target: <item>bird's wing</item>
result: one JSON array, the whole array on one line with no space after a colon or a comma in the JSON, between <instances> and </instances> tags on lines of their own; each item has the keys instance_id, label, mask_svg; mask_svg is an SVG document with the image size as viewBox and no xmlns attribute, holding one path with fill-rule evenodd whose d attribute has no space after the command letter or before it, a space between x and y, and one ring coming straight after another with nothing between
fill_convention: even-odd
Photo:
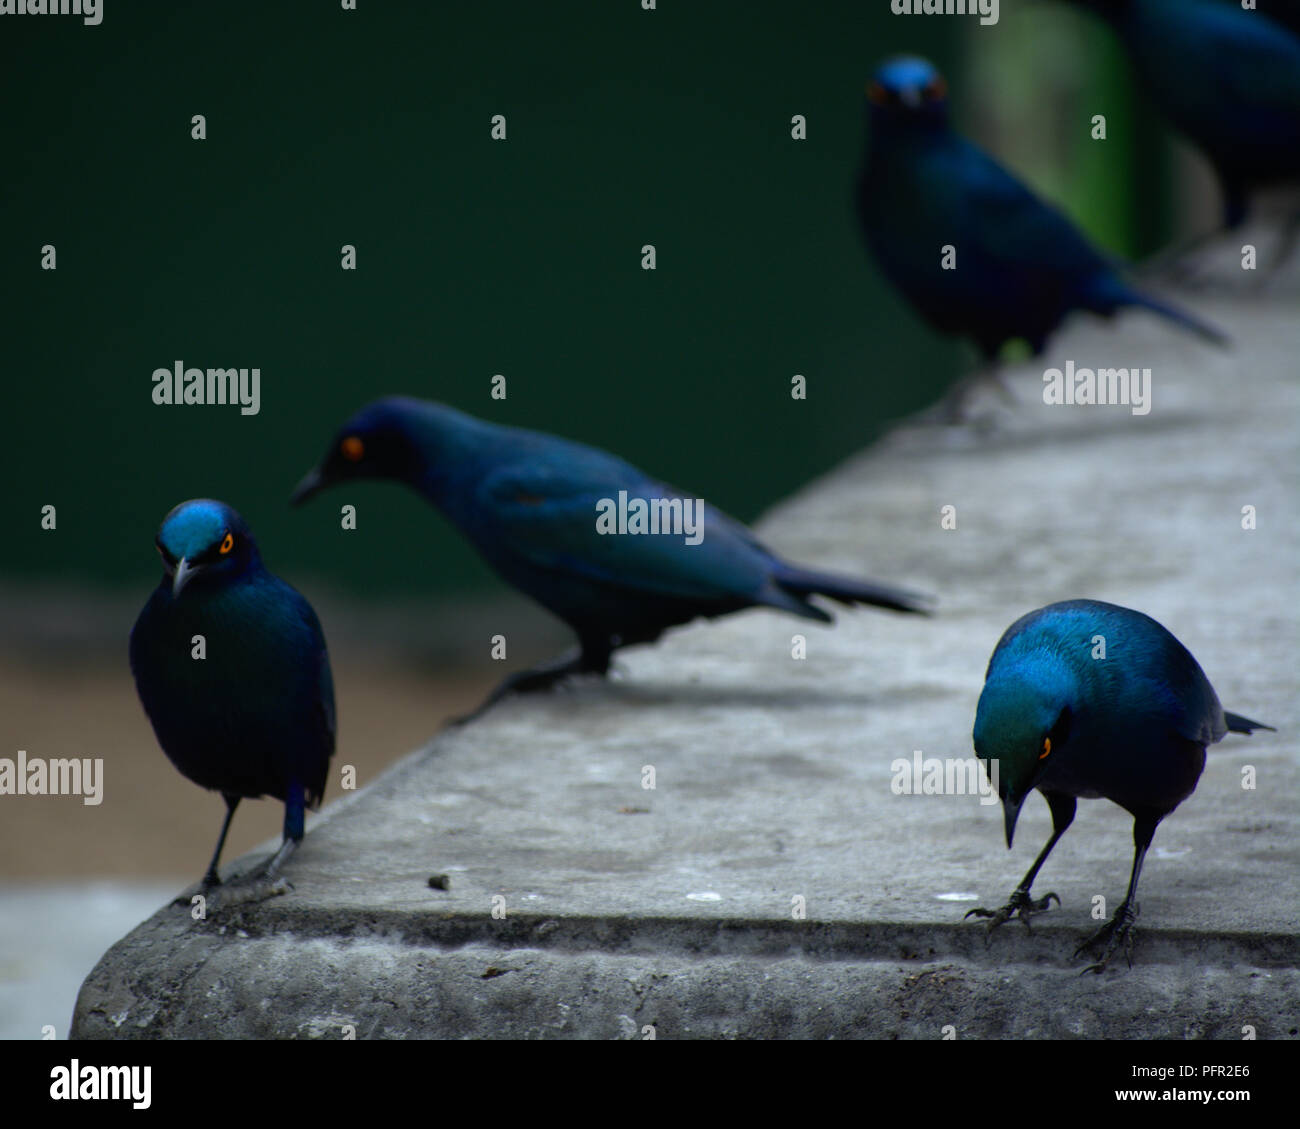
<instances>
[{"instance_id":1,"label":"bird's wing","mask_svg":"<svg viewBox=\"0 0 1300 1129\"><path fill-rule=\"evenodd\" d=\"M323 643L320 653L318 685L320 689L321 723L328 736L332 756L337 735L337 721L334 690L331 667Z\"/></svg>"},{"instance_id":2,"label":"bird's wing","mask_svg":"<svg viewBox=\"0 0 1300 1129\"><path fill-rule=\"evenodd\" d=\"M328 771L328 764L336 749L337 723L334 687L324 634L315 611L307 599L285 582L280 581L297 614L299 637L291 648L294 659L302 665L306 682L303 692L311 702L312 730L305 734L308 753L305 764L298 766L308 773L303 780L309 808L318 805L323 795Z\"/></svg>"},{"instance_id":3,"label":"bird's wing","mask_svg":"<svg viewBox=\"0 0 1300 1129\"><path fill-rule=\"evenodd\" d=\"M1130 628L1124 645L1133 652L1134 660L1125 667L1123 693L1132 701L1151 703L1156 714L1180 737L1203 746L1215 743L1227 733L1223 711L1212 685L1191 652L1169 631L1149 616L1133 612L1128 617Z\"/></svg>"},{"instance_id":4,"label":"bird's wing","mask_svg":"<svg viewBox=\"0 0 1300 1129\"><path fill-rule=\"evenodd\" d=\"M1181 654L1175 658L1171 655L1171 669L1175 672L1166 687L1174 700L1173 714L1174 729L1180 736L1204 746L1216 743L1227 733L1227 726L1221 705L1212 686L1191 654L1180 646Z\"/></svg>"},{"instance_id":5,"label":"bird's wing","mask_svg":"<svg viewBox=\"0 0 1300 1129\"><path fill-rule=\"evenodd\" d=\"M771 557L745 528L714 509L641 475L628 465L613 459L603 460L532 461L512 464L489 474L476 491L477 533L540 568L567 573L627 589L691 599L762 598L759 593L770 584ZM598 529L599 506L617 507L621 490L629 500L678 499L697 518L702 535L698 544L688 544L684 533L602 533Z\"/></svg>"},{"instance_id":6,"label":"bird's wing","mask_svg":"<svg viewBox=\"0 0 1300 1129\"><path fill-rule=\"evenodd\" d=\"M1045 202L979 148L963 141L953 152L952 183L957 191L956 205L961 217L953 229L962 232L968 250L974 250L980 259L1028 268L1038 272L1054 272L1082 278L1111 266L1063 213ZM962 248L958 246L958 262L960 267Z\"/></svg>"},{"instance_id":7,"label":"bird's wing","mask_svg":"<svg viewBox=\"0 0 1300 1129\"><path fill-rule=\"evenodd\" d=\"M1289 51L1272 53L1253 61L1259 65L1231 67L1221 78L1225 91L1224 100L1249 108L1250 119L1244 126L1256 135L1263 131L1281 147L1288 137L1294 139L1300 120L1300 45Z\"/></svg>"},{"instance_id":8,"label":"bird's wing","mask_svg":"<svg viewBox=\"0 0 1300 1129\"><path fill-rule=\"evenodd\" d=\"M1219 86L1219 96L1229 104L1256 112L1283 112L1293 123L1300 112L1300 40L1276 24L1250 18L1240 19L1241 12L1210 10L1201 16L1213 33L1211 41L1217 48L1213 66L1200 70L1201 81ZM1259 123L1242 123L1258 127Z\"/></svg>"}]
</instances>

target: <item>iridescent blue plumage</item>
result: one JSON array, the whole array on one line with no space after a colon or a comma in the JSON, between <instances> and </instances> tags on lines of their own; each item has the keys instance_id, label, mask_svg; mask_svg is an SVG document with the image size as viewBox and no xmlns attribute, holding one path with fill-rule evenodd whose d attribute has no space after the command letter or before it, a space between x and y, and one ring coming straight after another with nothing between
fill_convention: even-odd
<instances>
[{"instance_id":1,"label":"iridescent blue plumage","mask_svg":"<svg viewBox=\"0 0 1300 1129\"><path fill-rule=\"evenodd\" d=\"M869 128L866 156L857 185L856 203L863 234L883 272L929 323L942 332L971 338L990 361L1009 339L1024 339L1037 354L1064 318L1075 309L1108 316L1129 305L1148 309L1209 340L1222 343L1223 335L1195 318L1131 287L1063 214L1034 196L1022 183L950 127L946 83L926 60L904 56L882 64L868 88Z\"/></svg>"},{"instance_id":2,"label":"iridescent blue plumage","mask_svg":"<svg viewBox=\"0 0 1300 1129\"><path fill-rule=\"evenodd\" d=\"M700 617L713 617L757 605L777 608L808 619L829 621L831 617L807 598L813 595L907 611L919 610L918 596L880 585L819 573L785 562L767 550L744 526L706 505L699 544L687 544L685 534L601 534L597 521L598 506L604 499L682 499L681 494L607 452L547 434L489 423L437 403L394 397L369 404L342 428L320 465L303 480L293 498L298 503L327 485L358 478L385 478L407 483L440 509L501 576L574 628L582 648L577 659L515 677L504 689L536 689L574 671L606 673L613 648L656 640L666 628Z\"/></svg>"},{"instance_id":3,"label":"iridescent blue plumage","mask_svg":"<svg viewBox=\"0 0 1300 1129\"><path fill-rule=\"evenodd\" d=\"M1023 801L1035 788L1045 796L1053 817L1053 834L1005 907L995 911L981 909L970 912L990 919L990 930L1017 915L1028 925L1030 915L1048 908L1052 893L1035 902L1029 895L1032 882L1054 845L1073 821L1077 797L1110 799L1134 815L1135 856L1127 896L1110 922L1080 949L1105 946L1099 962L1091 967L1099 972L1117 946L1128 939L1137 912L1134 898L1144 857L1159 822L1194 791L1205 764L1206 748L1231 732L1247 733L1266 726L1223 710L1208 679L1187 649L1157 621L1137 611L1099 601L1075 600L1046 606L1019 619L1005 632L990 660L973 730L975 750L997 781L1003 805L1008 848Z\"/></svg>"},{"instance_id":4,"label":"iridescent blue plumage","mask_svg":"<svg viewBox=\"0 0 1300 1129\"><path fill-rule=\"evenodd\" d=\"M1258 10L1244 10L1240 3L1217 0L1072 0L1078 6L1094 10L1110 22L1124 44L1147 93L1170 121L1202 150L1218 174L1224 193L1225 221L1232 228L1246 217L1249 192L1257 188L1300 180L1300 35L1280 21L1296 20L1295 7L1279 8L1272 19L1267 3Z\"/></svg>"},{"instance_id":5,"label":"iridescent blue plumage","mask_svg":"<svg viewBox=\"0 0 1300 1129\"><path fill-rule=\"evenodd\" d=\"M203 787L221 792L227 803L226 819L205 882L218 883L217 867L231 817L241 799L270 796L285 803L284 844L266 871L273 874L304 834L304 809L320 803L336 738L333 686L323 633L313 609L298 592L265 569L250 530L235 510L215 500L199 499L179 504L164 520L156 539L165 574L143 609L130 636L130 661L139 696L163 750L183 775Z\"/></svg>"}]
</instances>

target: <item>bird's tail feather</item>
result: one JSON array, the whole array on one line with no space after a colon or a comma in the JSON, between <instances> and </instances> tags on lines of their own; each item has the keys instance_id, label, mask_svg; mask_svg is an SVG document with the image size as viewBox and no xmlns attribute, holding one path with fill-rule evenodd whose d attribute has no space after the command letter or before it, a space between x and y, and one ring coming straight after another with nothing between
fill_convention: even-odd
<instances>
[{"instance_id":1,"label":"bird's tail feather","mask_svg":"<svg viewBox=\"0 0 1300 1129\"><path fill-rule=\"evenodd\" d=\"M1189 330L1208 342L1224 347L1231 345L1231 339L1227 334L1210 324L1179 308L1136 290L1129 290L1127 294L1128 304L1147 309Z\"/></svg>"},{"instance_id":2,"label":"bird's tail feather","mask_svg":"<svg viewBox=\"0 0 1300 1129\"><path fill-rule=\"evenodd\" d=\"M795 596L821 595L846 605L865 604L907 613L930 614L932 598L915 592L872 582L823 573L784 564L775 577L776 585Z\"/></svg>"},{"instance_id":3,"label":"bird's tail feather","mask_svg":"<svg viewBox=\"0 0 1300 1129\"><path fill-rule=\"evenodd\" d=\"M1224 711L1225 722L1229 731L1237 733L1249 734L1254 730L1258 729L1276 732L1274 727L1252 720L1228 711Z\"/></svg>"}]
</instances>

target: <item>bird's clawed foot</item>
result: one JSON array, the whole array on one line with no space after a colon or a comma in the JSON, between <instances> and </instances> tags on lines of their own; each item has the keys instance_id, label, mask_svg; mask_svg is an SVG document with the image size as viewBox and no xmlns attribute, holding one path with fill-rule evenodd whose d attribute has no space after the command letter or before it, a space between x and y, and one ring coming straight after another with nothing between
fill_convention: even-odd
<instances>
[{"instance_id":1,"label":"bird's clawed foot","mask_svg":"<svg viewBox=\"0 0 1300 1129\"><path fill-rule=\"evenodd\" d=\"M175 898L171 904L189 909L193 915L198 910L196 920L203 920L221 912L241 906L254 904L291 892L293 887L286 879L261 872L258 876L223 884L213 884L205 881Z\"/></svg>"},{"instance_id":2,"label":"bird's clawed foot","mask_svg":"<svg viewBox=\"0 0 1300 1129\"><path fill-rule=\"evenodd\" d=\"M220 910L256 903L292 892L293 885L277 873L297 848L299 840L286 838L279 849L261 870L224 884L214 870L210 870L199 884L189 889L174 899L172 905L193 908L202 905L201 917L206 917ZM202 903L195 902L201 897Z\"/></svg>"},{"instance_id":3,"label":"bird's clawed foot","mask_svg":"<svg viewBox=\"0 0 1300 1129\"><path fill-rule=\"evenodd\" d=\"M176 907L190 907L195 897L201 896L208 900L212 895L214 887L205 880L205 881L182 892L171 901L170 905Z\"/></svg>"},{"instance_id":4,"label":"bird's clawed foot","mask_svg":"<svg viewBox=\"0 0 1300 1129\"><path fill-rule=\"evenodd\" d=\"M549 689L573 675L584 674L606 674L608 666L607 655L603 665L590 657L581 648L568 651L552 662L509 675L498 685L478 707L468 714L451 719L447 724L452 727L462 726L480 717L503 699L511 695L541 692Z\"/></svg>"},{"instance_id":5,"label":"bird's clawed foot","mask_svg":"<svg viewBox=\"0 0 1300 1129\"><path fill-rule=\"evenodd\" d=\"M978 414L975 410L985 388L992 388L1004 403L1014 404L1016 399L997 371L979 371L963 378L945 394L942 400L922 414L936 426L959 428L972 427L981 432L996 430L997 424L995 416L991 414Z\"/></svg>"},{"instance_id":6,"label":"bird's clawed foot","mask_svg":"<svg viewBox=\"0 0 1300 1129\"><path fill-rule=\"evenodd\" d=\"M211 900L215 892L221 888L223 884L215 869L210 869L199 883L190 887L175 897L170 904L174 906L190 906L196 896L202 896L207 900Z\"/></svg>"},{"instance_id":7,"label":"bird's clawed foot","mask_svg":"<svg viewBox=\"0 0 1300 1129\"><path fill-rule=\"evenodd\" d=\"M1022 921L1027 931L1031 931L1030 920L1031 915L1047 911L1053 898L1060 905L1059 895L1051 891L1039 900L1031 899L1028 889L1018 888L1011 896L1007 904L996 910L991 910L981 907L972 909L965 914L963 920L972 917L989 918L986 934L986 945L995 929L1014 917Z\"/></svg>"},{"instance_id":8,"label":"bird's clawed foot","mask_svg":"<svg viewBox=\"0 0 1300 1129\"><path fill-rule=\"evenodd\" d=\"M1132 951L1134 928L1139 912L1138 907L1125 902L1111 919L1092 936L1078 947L1074 954L1076 958L1101 946L1101 954L1098 960L1082 970L1081 974L1089 972L1100 974L1116 951L1122 946L1128 965L1132 967Z\"/></svg>"},{"instance_id":9,"label":"bird's clawed foot","mask_svg":"<svg viewBox=\"0 0 1300 1129\"><path fill-rule=\"evenodd\" d=\"M292 892L293 885L283 877L264 874L245 883L241 883L236 887L230 888L221 896L220 907L224 908L257 903Z\"/></svg>"},{"instance_id":10,"label":"bird's clawed foot","mask_svg":"<svg viewBox=\"0 0 1300 1129\"><path fill-rule=\"evenodd\" d=\"M300 839L290 837L286 837L274 856L267 862L259 877L268 880L275 879L281 867L292 855L298 847Z\"/></svg>"}]
</instances>

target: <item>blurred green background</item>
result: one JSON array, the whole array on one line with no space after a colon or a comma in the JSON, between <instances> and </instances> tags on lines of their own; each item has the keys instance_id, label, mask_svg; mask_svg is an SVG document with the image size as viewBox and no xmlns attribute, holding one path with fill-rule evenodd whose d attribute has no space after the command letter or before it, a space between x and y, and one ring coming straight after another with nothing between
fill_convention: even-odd
<instances>
[{"instance_id":1,"label":"blurred green background","mask_svg":"<svg viewBox=\"0 0 1300 1129\"><path fill-rule=\"evenodd\" d=\"M869 441L886 423L933 401L971 357L930 333L887 288L862 249L849 199L863 140L862 86L880 58L903 49L930 55L949 73L958 120L1117 253L1143 254L1169 236L1168 151L1158 127L1133 102L1122 59L1103 28L1061 5L1005 2L996 27L961 17L893 17L887 0L836 0L803 7L780 0L666 0L649 13L635 0L473 4L290 2L186 4L107 1L102 25L87 29L77 18L9 17L0 27L5 173L0 191L8 428L4 449L8 531L0 582L51 581L144 594L158 572L150 540L163 513L187 496L217 495L245 513L274 571L369 598L500 590L470 550L412 494L372 483L291 511L286 496L348 413L375 396L396 391L446 400L474 413L603 445L746 520ZM152 371L180 359L196 367L260 367L262 412L247 418L231 407L158 407L151 402ZM1091 142L1087 119L1099 110L1112 116L1110 141ZM338 505L358 505L358 532L340 536ZM40 529L40 506L58 506L58 535ZM508 119L508 141L491 141L488 122L498 112ZM57 246L58 270L38 269L42 244ZM790 400L792 374L809 378L807 402ZM658 270L640 270L641 244L656 244ZM357 246L358 271L340 270L342 244ZM208 140L191 140L191 114L206 115ZM507 376L508 399L489 398L492 374ZM808 140L791 140L791 115L806 115Z\"/></svg>"}]
</instances>

